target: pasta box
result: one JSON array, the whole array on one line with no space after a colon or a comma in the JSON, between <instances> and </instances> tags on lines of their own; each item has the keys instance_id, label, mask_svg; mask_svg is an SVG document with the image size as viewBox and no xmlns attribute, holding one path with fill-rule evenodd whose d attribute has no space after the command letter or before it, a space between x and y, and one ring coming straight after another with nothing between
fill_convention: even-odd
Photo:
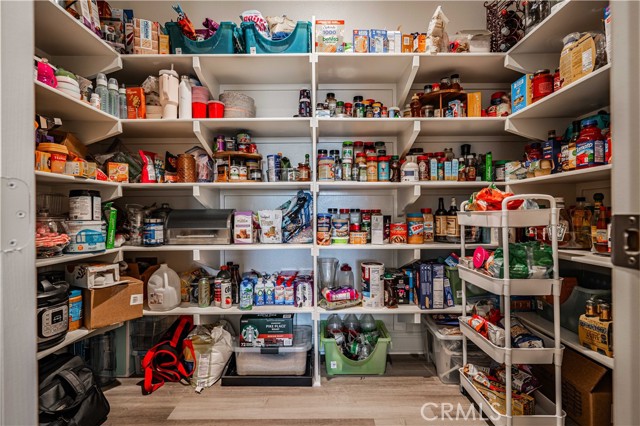
<instances>
[{"instance_id":1,"label":"pasta box","mask_svg":"<svg viewBox=\"0 0 640 426\"><path fill-rule=\"evenodd\" d=\"M240 320L240 335L239 339L241 347L269 347L292 346L293 338L294 314L254 314L250 315L243 315Z\"/></svg>"},{"instance_id":2,"label":"pasta box","mask_svg":"<svg viewBox=\"0 0 640 426\"><path fill-rule=\"evenodd\" d=\"M526 74L511 84L512 113L516 113L532 103L532 84L533 74Z\"/></svg>"},{"instance_id":3,"label":"pasta box","mask_svg":"<svg viewBox=\"0 0 640 426\"><path fill-rule=\"evenodd\" d=\"M353 30L353 49L354 53L369 53L369 30Z\"/></svg>"},{"instance_id":4,"label":"pasta box","mask_svg":"<svg viewBox=\"0 0 640 426\"><path fill-rule=\"evenodd\" d=\"M381 30L372 29L370 32L370 40L369 53L389 53L389 42L388 37L387 30Z\"/></svg>"}]
</instances>

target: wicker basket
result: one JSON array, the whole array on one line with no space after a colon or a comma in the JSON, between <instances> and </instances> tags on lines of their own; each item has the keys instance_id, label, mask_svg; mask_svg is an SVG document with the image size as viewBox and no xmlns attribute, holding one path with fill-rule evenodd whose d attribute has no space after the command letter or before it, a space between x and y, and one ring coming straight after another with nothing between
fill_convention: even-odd
<instances>
[{"instance_id":1,"label":"wicker basket","mask_svg":"<svg viewBox=\"0 0 640 426\"><path fill-rule=\"evenodd\" d=\"M254 99L242 93L230 91L232 92L225 92L220 95L220 101L225 104L224 118L254 118L256 115L255 103Z\"/></svg>"}]
</instances>

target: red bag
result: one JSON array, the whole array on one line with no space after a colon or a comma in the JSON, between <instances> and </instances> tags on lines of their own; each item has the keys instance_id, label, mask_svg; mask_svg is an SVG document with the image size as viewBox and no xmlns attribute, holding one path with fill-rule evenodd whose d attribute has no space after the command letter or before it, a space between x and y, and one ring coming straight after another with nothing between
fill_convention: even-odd
<instances>
[{"instance_id":1,"label":"red bag","mask_svg":"<svg viewBox=\"0 0 640 426\"><path fill-rule=\"evenodd\" d=\"M192 346L189 341L184 340L193 328L193 321L191 316L181 316L170 328L161 339L160 342L148 350L141 363L144 371L144 377L143 388L144 394L149 394L162 387L165 382L180 382L189 378L193 374L193 370L188 372L183 361L183 352L186 347L190 351L194 360L195 354Z\"/></svg>"}]
</instances>

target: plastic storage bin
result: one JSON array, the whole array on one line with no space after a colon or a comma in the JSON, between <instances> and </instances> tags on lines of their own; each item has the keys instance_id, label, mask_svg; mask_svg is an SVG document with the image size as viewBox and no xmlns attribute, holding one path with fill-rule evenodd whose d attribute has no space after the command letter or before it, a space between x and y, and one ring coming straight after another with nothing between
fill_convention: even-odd
<instances>
[{"instance_id":1,"label":"plastic storage bin","mask_svg":"<svg viewBox=\"0 0 640 426\"><path fill-rule=\"evenodd\" d=\"M437 374L441 381L446 384L456 384L460 382L459 373L459 368L463 367L462 339L462 335L445 335L440 332L441 328L434 322L430 316L425 316L422 320L423 338L427 360L431 362L435 365ZM467 359L468 363L484 366L488 366L492 360L480 350L474 351L475 346L471 342L467 342L469 351Z\"/></svg>"},{"instance_id":2,"label":"plastic storage bin","mask_svg":"<svg viewBox=\"0 0 640 426\"><path fill-rule=\"evenodd\" d=\"M213 36L206 40L200 41L194 41L183 35L181 30L177 23L173 22L169 22L165 23L165 27L168 33L170 40L170 50L171 54L176 54L176 49L183 54L231 54L235 53L235 47L234 38L238 29L235 23L225 21L220 23L219 28Z\"/></svg>"},{"instance_id":3,"label":"plastic storage bin","mask_svg":"<svg viewBox=\"0 0 640 426\"><path fill-rule=\"evenodd\" d=\"M130 332L131 346L131 351L146 351L156 344L162 336L170 327L176 318L171 316L151 316L138 319L131 322L131 328Z\"/></svg>"},{"instance_id":4,"label":"plastic storage bin","mask_svg":"<svg viewBox=\"0 0 640 426\"><path fill-rule=\"evenodd\" d=\"M146 350L133 350L131 353L132 360L132 364L134 368L134 373L132 373L136 376L140 376L144 375L144 371L142 368L142 361L147 352Z\"/></svg>"},{"instance_id":5,"label":"plastic storage bin","mask_svg":"<svg viewBox=\"0 0 640 426\"><path fill-rule=\"evenodd\" d=\"M326 321L321 321L321 342L324 348L325 354L325 365L328 376L339 375L380 375L385 374L387 354L388 349L391 344L391 339L383 321L376 321L377 328L380 333L380 337L372 353L367 359L360 361L354 361L347 358L342 354L333 337L325 337L324 332L326 325Z\"/></svg>"},{"instance_id":6,"label":"plastic storage bin","mask_svg":"<svg viewBox=\"0 0 640 426\"><path fill-rule=\"evenodd\" d=\"M289 375L300 376L304 374L306 369L307 353L312 347L312 334L310 326L294 326L294 339L292 347L275 347L271 348L251 347L241 347L236 344L234 348L237 374L241 376L250 376L254 375L267 376L278 376Z\"/></svg>"},{"instance_id":7,"label":"plastic storage bin","mask_svg":"<svg viewBox=\"0 0 640 426\"><path fill-rule=\"evenodd\" d=\"M560 323L562 327L571 331L577 334L579 326L579 318L585 311L585 307L586 301L592 298L596 299L600 298L611 301L612 294L610 289L590 289L576 286L567 300L561 304L560 311ZM553 321L553 306L542 299L537 306L543 309L538 311L541 316L549 321Z\"/></svg>"},{"instance_id":8,"label":"plastic storage bin","mask_svg":"<svg viewBox=\"0 0 640 426\"><path fill-rule=\"evenodd\" d=\"M259 33L253 22L243 22L241 25L241 31L244 42L245 53L249 54L294 53L307 53L311 52L311 23L306 21L298 21L294 30L289 36L281 40L274 41L266 38Z\"/></svg>"}]
</instances>

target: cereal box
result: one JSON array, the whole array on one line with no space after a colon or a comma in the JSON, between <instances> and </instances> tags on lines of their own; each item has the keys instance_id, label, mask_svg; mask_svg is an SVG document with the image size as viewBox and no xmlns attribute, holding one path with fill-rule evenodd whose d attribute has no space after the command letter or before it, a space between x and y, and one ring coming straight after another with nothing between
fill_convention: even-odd
<instances>
[{"instance_id":1,"label":"cereal box","mask_svg":"<svg viewBox=\"0 0 640 426\"><path fill-rule=\"evenodd\" d=\"M353 49L354 53L369 53L369 30L353 30Z\"/></svg>"},{"instance_id":2,"label":"cereal box","mask_svg":"<svg viewBox=\"0 0 640 426\"><path fill-rule=\"evenodd\" d=\"M370 53L389 53L389 44L388 35L386 30L380 30L372 29L370 32L371 36L369 49Z\"/></svg>"},{"instance_id":3,"label":"cereal box","mask_svg":"<svg viewBox=\"0 0 640 426\"><path fill-rule=\"evenodd\" d=\"M337 52L343 43L344 33L344 20L316 20L316 52L328 52L333 53Z\"/></svg>"}]
</instances>

